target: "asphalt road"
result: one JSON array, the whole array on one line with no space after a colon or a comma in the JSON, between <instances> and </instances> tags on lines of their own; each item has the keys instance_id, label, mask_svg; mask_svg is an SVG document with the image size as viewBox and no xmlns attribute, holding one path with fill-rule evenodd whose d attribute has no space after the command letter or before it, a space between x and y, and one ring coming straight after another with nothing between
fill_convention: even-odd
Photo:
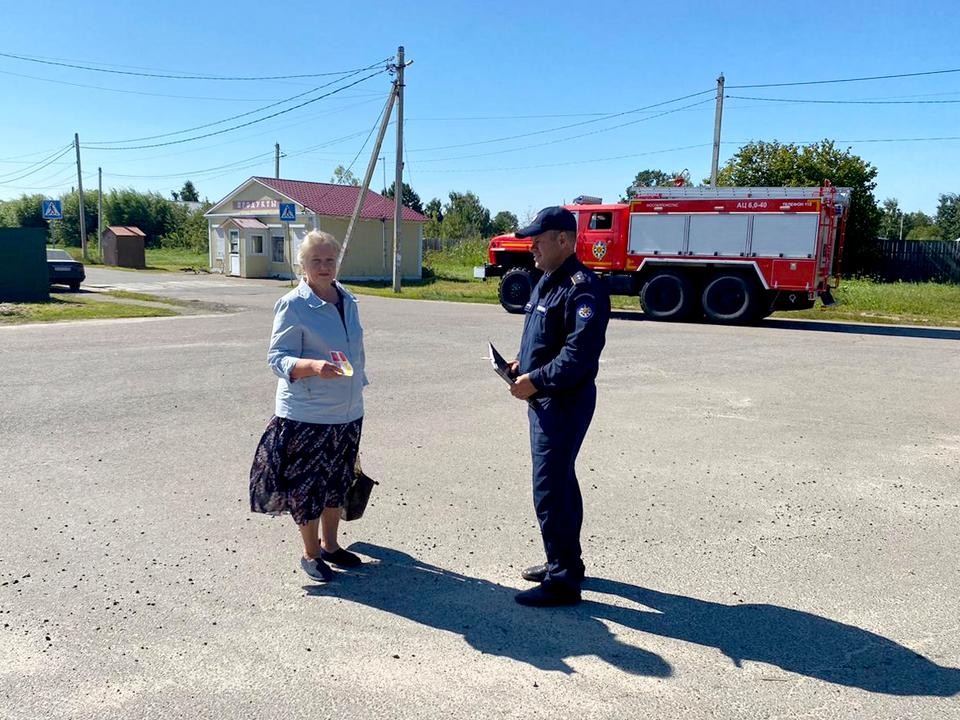
<instances>
[{"instance_id":1,"label":"asphalt road","mask_svg":"<svg viewBox=\"0 0 960 720\"><path fill-rule=\"evenodd\" d=\"M361 297L370 379L362 448L365 470L381 482L364 519L343 526L342 540L369 559L362 568L319 586L300 573L298 536L291 520L249 514L246 480L253 449L272 411L275 382L264 361L273 305L285 283L90 270L89 286L115 286L232 305L237 312L172 318L0 327L0 535L0 718L528 718L960 718L960 332L775 321L755 328L657 324L627 313L611 321L599 382L600 404L577 467L585 498L586 601L574 609L538 610L514 605L519 569L543 558L531 504L525 412L482 359L488 337L506 354L515 351L521 320L494 307Z\"/></svg>"}]
</instances>

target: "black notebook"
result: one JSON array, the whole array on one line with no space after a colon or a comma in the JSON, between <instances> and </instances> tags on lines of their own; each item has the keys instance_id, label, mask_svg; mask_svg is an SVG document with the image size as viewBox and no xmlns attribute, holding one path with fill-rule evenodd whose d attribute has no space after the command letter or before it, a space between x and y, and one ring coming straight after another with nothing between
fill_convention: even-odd
<instances>
[{"instance_id":1,"label":"black notebook","mask_svg":"<svg viewBox=\"0 0 960 720\"><path fill-rule=\"evenodd\" d=\"M509 365L502 356L492 344L492 342L488 342L489 354L489 358L493 367L495 372L503 378L510 385L514 384L514 379L510 376Z\"/></svg>"},{"instance_id":2,"label":"black notebook","mask_svg":"<svg viewBox=\"0 0 960 720\"><path fill-rule=\"evenodd\" d=\"M492 342L488 342L489 354L489 358L495 372L501 377L510 385L514 385L515 379L510 374L509 365L503 357L492 344ZM536 398L532 397L526 401L533 408L541 407Z\"/></svg>"}]
</instances>

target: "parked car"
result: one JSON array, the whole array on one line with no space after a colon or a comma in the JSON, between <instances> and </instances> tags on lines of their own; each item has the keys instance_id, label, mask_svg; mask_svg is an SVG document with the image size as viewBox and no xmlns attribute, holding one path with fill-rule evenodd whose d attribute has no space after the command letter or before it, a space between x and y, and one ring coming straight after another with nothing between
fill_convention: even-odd
<instances>
[{"instance_id":1,"label":"parked car","mask_svg":"<svg viewBox=\"0 0 960 720\"><path fill-rule=\"evenodd\" d=\"M49 281L50 285L60 284L69 286L71 290L75 292L79 291L81 282L85 280L85 272L83 264L73 259L66 250L54 248L46 249Z\"/></svg>"}]
</instances>

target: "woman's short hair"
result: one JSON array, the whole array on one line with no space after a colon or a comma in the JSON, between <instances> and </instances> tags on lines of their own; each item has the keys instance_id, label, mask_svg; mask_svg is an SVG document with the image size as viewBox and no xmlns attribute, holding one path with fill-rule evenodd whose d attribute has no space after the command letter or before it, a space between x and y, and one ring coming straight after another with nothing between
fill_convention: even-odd
<instances>
[{"instance_id":1,"label":"woman's short hair","mask_svg":"<svg viewBox=\"0 0 960 720\"><path fill-rule=\"evenodd\" d=\"M310 250L317 246L327 245L333 247L338 255L341 248L340 242L331 234L320 230L313 230L307 234L299 247L298 254L298 264L303 267L305 259Z\"/></svg>"}]
</instances>

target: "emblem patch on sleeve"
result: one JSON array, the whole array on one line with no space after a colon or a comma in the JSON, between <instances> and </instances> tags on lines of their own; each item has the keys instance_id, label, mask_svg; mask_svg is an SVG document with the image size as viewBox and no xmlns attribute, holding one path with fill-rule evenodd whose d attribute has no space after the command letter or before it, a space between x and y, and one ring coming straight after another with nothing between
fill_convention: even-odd
<instances>
[{"instance_id":1,"label":"emblem patch on sleeve","mask_svg":"<svg viewBox=\"0 0 960 720\"><path fill-rule=\"evenodd\" d=\"M583 304L578 307L577 312L578 317L584 320L588 319L592 316L594 312L592 307L588 304Z\"/></svg>"}]
</instances>

